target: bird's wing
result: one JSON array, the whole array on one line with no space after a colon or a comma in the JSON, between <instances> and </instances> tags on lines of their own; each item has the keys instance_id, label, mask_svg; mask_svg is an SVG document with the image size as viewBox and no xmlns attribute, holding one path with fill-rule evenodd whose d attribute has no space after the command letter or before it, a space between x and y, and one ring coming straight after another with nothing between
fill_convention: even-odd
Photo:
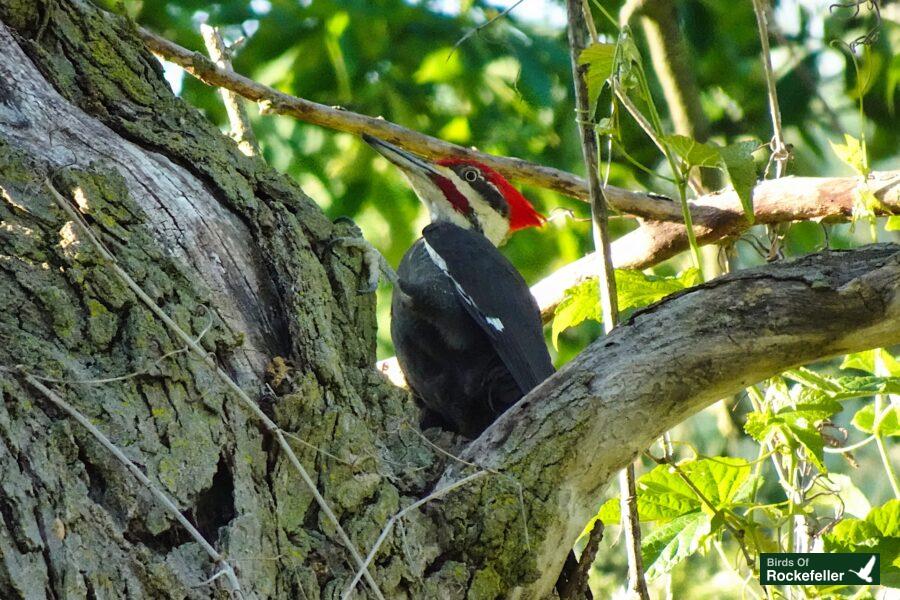
<instances>
[{"instance_id":1,"label":"bird's wing","mask_svg":"<svg viewBox=\"0 0 900 600\"><path fill-rule=\"evenodd\" d=\"M527 393L554 372L543 335L539 309L525 281L512 264L482 234L447 223L435 223L425 228L423 235L429 255L435 263L452 281L459 297L469 314L487 334L495 350L512 375L523 393Z\"/></svg>"},{"instance_id":2,"label":"bird's wing","mask_svg":"<svg viewBox=\"0 0 900 600\"><path fill-rule=\"evenodd\" d=\"M865 566L858 574L863 578L867 578L870 574L873 569L874 565L876 561L876 557L872 556L869 560Z\"/></svg>"}]
</instances>

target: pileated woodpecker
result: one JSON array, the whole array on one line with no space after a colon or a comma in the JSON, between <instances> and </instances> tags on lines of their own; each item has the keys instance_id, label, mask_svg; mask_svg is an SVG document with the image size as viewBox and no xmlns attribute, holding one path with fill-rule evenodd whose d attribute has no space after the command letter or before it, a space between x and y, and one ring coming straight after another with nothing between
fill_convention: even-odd
<instances>
[{"instance_id":1,"label":"pileated woodpecker","mask_svg":"<svg viewBox=\"0 0 900 600\"><path fill-rule=\"evenodd\" d=\"M554 372L544 339L539 309L522 276L497 249L513 231L542 224L545 220L505 178L482 163L450 157L433 163L366 134L363 139L404 173L431 216L431 222L401 261L393 294L391 333L400 366L412 390L419 396L425 407L440 418L442 427L475 438L502 413Z\"/></svg>"}]
</instances>

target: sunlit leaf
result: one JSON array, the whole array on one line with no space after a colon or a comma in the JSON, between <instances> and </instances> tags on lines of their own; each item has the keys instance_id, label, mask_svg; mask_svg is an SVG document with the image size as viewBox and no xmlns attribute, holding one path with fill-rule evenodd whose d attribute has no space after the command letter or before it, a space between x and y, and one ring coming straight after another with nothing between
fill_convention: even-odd
<instances>
[{"instance_id":1,"label":"sunlit leaf","mask_svg":"<svg viewBox=\"0 0 900 600\"><path fill-rule=\"evenodd\" d=\"M413 76L416 83L420 84L429 83L438 83L450 81L459 76L463 71L463 67L460 52L451 47L441 47L427 54L422 60L418 69Z\"/></svg>"},{"instance_id":2,"label":"sunlit leaf","mask_svg":"<svg viewBox=\"0 0 900 600\"><path fill-rule=\"evenodd\" d=\"M844 133L845 143L840 144L829 141L830 146L839 159L849 166L856 172L861 175L867 175L868 173L866 150L865 144L850 134Z\"/></svg>"},{"instance_id":3,"label":"sunlit leaf","mask_svg":"<svg viewBox=\"0 0 900 600\"><path fill-rule=\"evenodd\" d=\"M741 202L747 220L752 224L755 220L752 202L752 192L757 180L756 167L752 154L759 145L751 140L728 145L719 149L719 154L734 188Z\"/></svg>"},{"instance_id":4,"label":"sunlit leaf","mask_svg":"<svg viewBox=\"0 0 900 600\"><path fill-rule=\"evenodd\" d=\"M882 506L873 508L865 519L851 518L842 520L823 536L823 544L826 552L872 552L880 554L881 572L881 585L891 587L900 587L900 500L891 499Z\"/></svg>"},{"instance_id":5,"label":"sunlit leaf","mask_svg":"<svg viewBox=\"0 0 900 600\"><path fill-rule=\"evenodd\" d=\"M676 565L697 551L701 541L711 530L711 517L704 512L692 512L679 517L652 530L643 540L641 546L642 556L648 578L653 579L672 570Z\"/></svg>"},{"instance_id":6,"label":"sunlit leaf","mask_svg":"<svg viewBox=\"0 0 900 600\"><path fill-rule=\"evenodd\" d=\"M721 149L715 145L710 143L702 143L690 137L677 134L663 136L663 142L667 143L690 167L709 167L718 168L722 160Z\"/></svg>"},{"instance_id":7,"label":"sunlit leaf","mask_svg":"<svg viewBox=\"0 0 900 600\"><path fill-rule=\"evenodd\" d=\"M898 408L889 402L883 410L884 415L878 425L878 433L883 436L894 437L900 436L900 420L898 420ZM870 403L859 410L854 416L851 423L859 430L867 434L871 434L875 433L875 410L874 403Z\"/></svg>"},{"instance_id":8,"label":"sunlit leaf","mask_svg":"<svg viewBox=\"0 0 900 600\"><path fill-rule=\"evenodd\" d=\"M613 70L616 47L614 43L593 43L583 50L578 59L579 64L588 66L586 75L590 107L594 106L602 90Z\"/></svg>"},{"instance_id":9,"label":"sunlit leaf","mask_svg":"<svg viewBox=\"0 0 900 600\"><path fill-rule=\"evenodd\" d=\"M676 276L668 277L649 275L637 270L616 269L615 274L618 304L620 313L650 304L678 291L697 285L700 281L699 271L691 267ZM551 329L553 345L557 346L560 333L589 319L601 322L602 318L599 303L599 278L590 278L568 290L565 297L557 307Z\"/></svg>"},{"instance_id":10,"label":"sunlit leaf","mask_svg":"<svg viewBox=\"0 0 900 600\"><path fill-rule=\"evenodd\" d=\"M666 465L659 465L649 472L639 477L636 484L638 492L638 513L642 521L667 520L700 509L701 501L687 483L672 469Z\"/></svg>"},{"instance_id":11,"label":"sunlit leaf","mask_svg":"<svg viewBox=\"0 0 900 600\"><path fill-rule=\"evenodd\" d=\"M679 468L703 496L717 509L727 508L732 503L744 484L749 478L752 470L748 462L742 458L718 457L716 458L705 458L681 464Z\"/></svg>"}]
</instances>

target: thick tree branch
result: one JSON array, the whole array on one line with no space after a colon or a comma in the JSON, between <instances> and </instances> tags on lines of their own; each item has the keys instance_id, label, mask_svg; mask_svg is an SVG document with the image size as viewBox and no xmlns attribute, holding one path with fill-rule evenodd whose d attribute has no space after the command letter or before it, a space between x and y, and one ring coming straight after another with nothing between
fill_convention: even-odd
<instances>
[{"instance_id":1,"label":"thick tree branch","mask_svg":"<svg viewBox=\"0 0 900 600\"><path fill-rule=\"evenodd\" d=\"M855 190L862 184L858 177L833 178L786 177L781 179L761 182L754 190L753 201L757 224L772 224L796 221L814 221L831 222L848 220L852 214ZM613 242L612 257L616 268L646 268L674 256L688 247L686 231L683 225L673 222L645 221L642 227ZM696 234L699 244L709 244L736 237L751 226L744 217L739 199L732 190L704 196L694 202L693 214ZM566 266L531 287L546 320L550 317L568 288L594 275L596 258L592 253ZM883 204L883 214L900 212L900 171L874 173L867 184ZM679 210L673 201L671 210Z\"/></svg>"},{"instance_id":2,"label":"thick tree branch","mask_svg":"<svg viewBox=\"0 0 900 600\"><path fill-rule=\"evenodd\" d=\"M518 538L515 511L500 512L493 508L510 501L512 491L498 480L484 479L448 499L440 510L446 516L449 539L465 539L465 560L472 569L490 569L516 590L507 597L540 598L550 591L567 552L589 518L610 478L667 429L722 397L789 368L836 355L900 342L900 246L885 244L848 251L828 251L791 262L776 263L719 278L647 308L590 347L506 413L463 453L462 458L515 477L525 487L531 550ZM463 477L465 469L454 464L445 474L443 483ZM494 534L501 529L506 533L501 539Z\"/></svg>"}]
</instances>

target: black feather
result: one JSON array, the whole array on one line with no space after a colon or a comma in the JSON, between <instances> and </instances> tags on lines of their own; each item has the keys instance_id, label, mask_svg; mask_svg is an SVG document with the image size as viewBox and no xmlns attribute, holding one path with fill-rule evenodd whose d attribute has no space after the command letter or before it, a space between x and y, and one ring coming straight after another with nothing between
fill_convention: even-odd
<instances>
[{"instance_id":1,"label":"black feather","mask_svg":"<svg viewBox=\"0 0 900 600\"><path fill-rule=\"evenodd\" d=\"M446 266L446 273L453 282L466 310L488 336L493 347L517 383L522 393L526 394L554 372L543 334L539 308L524 279L511 263L482 235L448 223L434 223L423 229L423 236L427 244Z\"/></svg>"}]
</instances>

